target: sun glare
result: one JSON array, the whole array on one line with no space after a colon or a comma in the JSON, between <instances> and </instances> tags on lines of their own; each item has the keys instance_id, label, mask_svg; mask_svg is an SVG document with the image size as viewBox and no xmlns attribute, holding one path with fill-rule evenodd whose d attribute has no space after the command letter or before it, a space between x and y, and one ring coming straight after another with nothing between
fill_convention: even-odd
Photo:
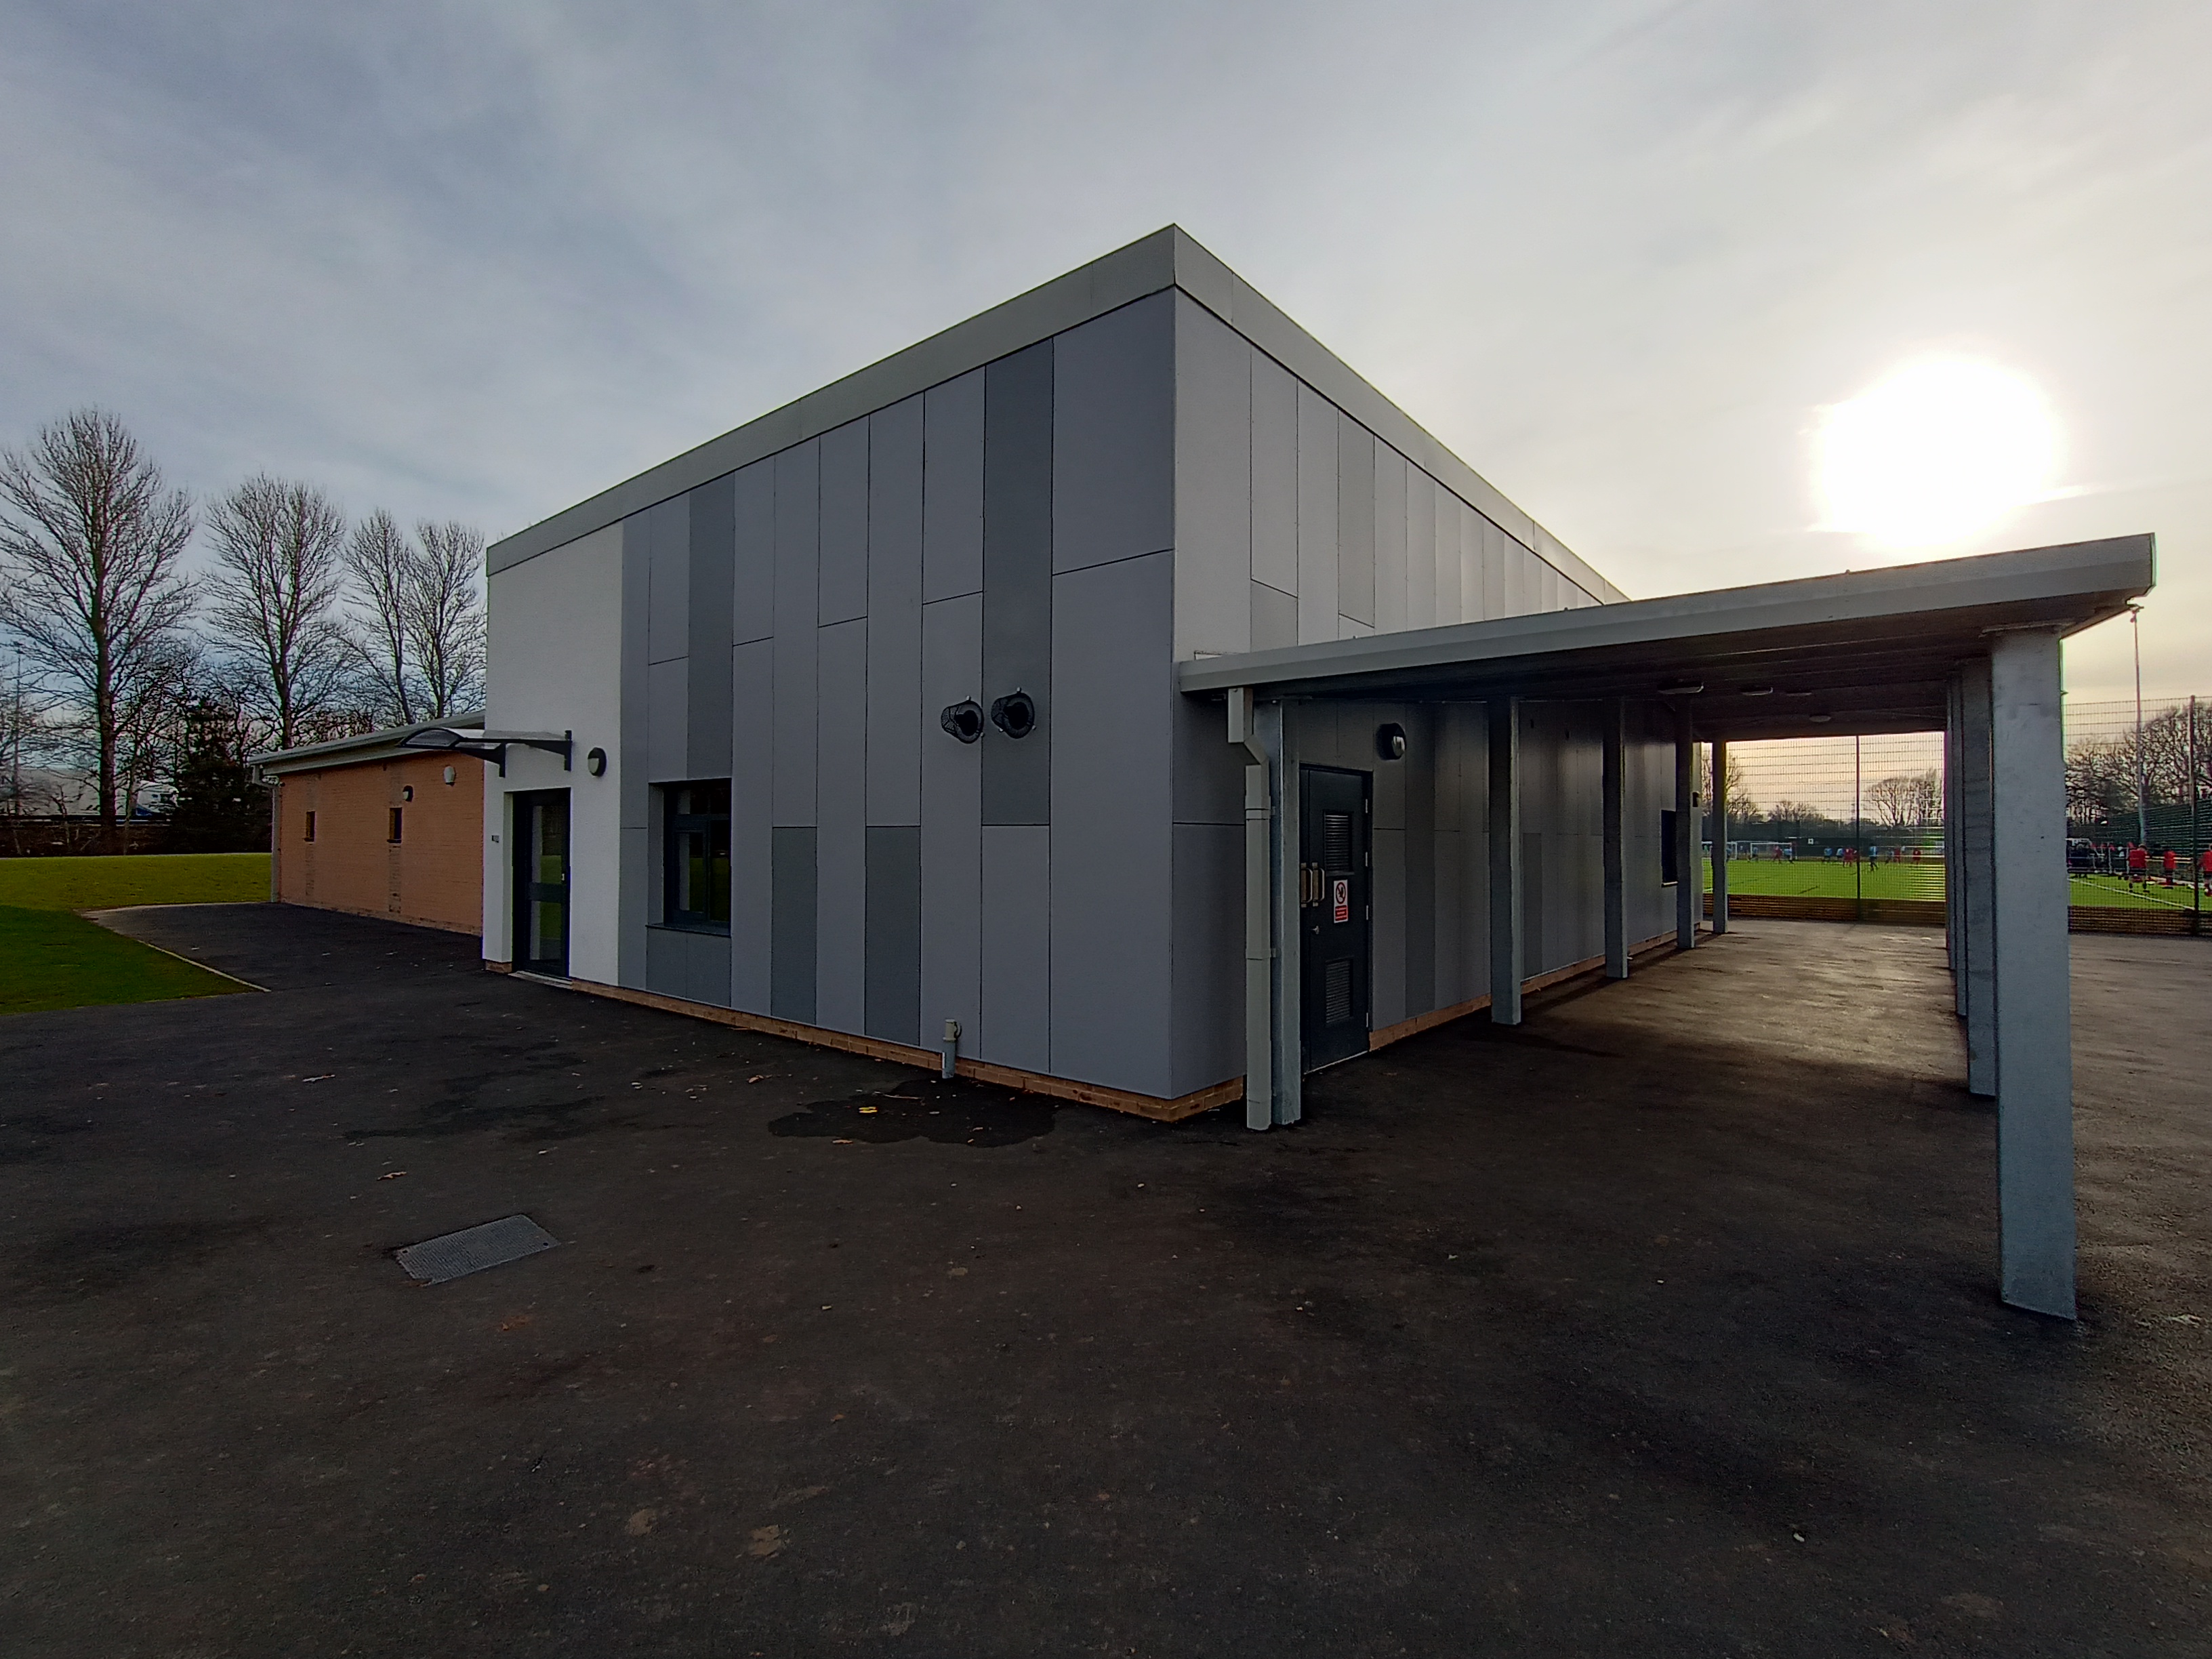
<instances>
[{"instance_id":1,"label":"sun glare","mask_svg":"<svg viewBox=\"0 0 2212 1659\"><path fill-rule=\"evenodd\" d=\"M2057 434L2049 410L2034 386L2014 374L1980 362L1947 360L1923 362L1901 369L1867 392L1832 408L1821 436L1821 479L1832 528L1862 533L1893 547L1921 547L1954 542L1984 528L2046 492L2056 461Z\"/></svg>"}]
</instances>

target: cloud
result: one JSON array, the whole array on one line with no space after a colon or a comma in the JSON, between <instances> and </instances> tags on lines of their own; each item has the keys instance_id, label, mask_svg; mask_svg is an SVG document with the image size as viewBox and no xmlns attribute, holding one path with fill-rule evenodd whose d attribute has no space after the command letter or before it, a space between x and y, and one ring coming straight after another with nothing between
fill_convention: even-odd
<instances>
[{"instance_id":1,"label":"cloud","mask_svg":"<svg viewBox=\"0 0 2212 1659\"><path fill-rule=\"evenodd\" d=\"M117 407L186 483L208 489L264 467L326 481L354 507L471 518L501 534L1170 220L1182 223L1631 592L1647 593L1854 563L1847 539L1808 533L1817 412L1916 356L1963 352L2010 364L2040 385L2065 427L2071 485L2129 477L2192 481L2137 496L2079 494L2037 506L2002 528L2016 542L2156 527L2178 600L2212 530L2205 453L2212 128L2190 77L2212 46L2212 14L2193 4L1774 7L1744 0L1540 9L1504 5L391 5L345 11L245 0L217 9L0 0L0 203L11 246L0 268L0 438L88 400Z\"/></svg>"}]
</instances>

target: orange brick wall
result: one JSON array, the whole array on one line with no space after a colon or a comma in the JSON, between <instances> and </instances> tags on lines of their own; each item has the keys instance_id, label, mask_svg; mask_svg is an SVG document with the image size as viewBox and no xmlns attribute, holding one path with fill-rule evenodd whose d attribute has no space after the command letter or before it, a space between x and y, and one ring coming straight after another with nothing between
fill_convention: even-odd
<instances>
[{"instance_id":1,"label":"orange brick wall","mask_svg":"<svg viewBox=\"0 0 2212 1659\"><path fill-rule=\"evenodd\" d=\"M290 775L279 780L276 808L276 896L284 902L347 911L472 933L481 933L483 787L481 762L430 755L371 762ZM396 805L403 811L403 838L397 846L387 842L389 810ZM306 841L306 815L316 813L316 839ZM457 772L453 785L442 781L447 764ZM410 786L415 798L402 799Z\"/></svg>"}]
</instances>

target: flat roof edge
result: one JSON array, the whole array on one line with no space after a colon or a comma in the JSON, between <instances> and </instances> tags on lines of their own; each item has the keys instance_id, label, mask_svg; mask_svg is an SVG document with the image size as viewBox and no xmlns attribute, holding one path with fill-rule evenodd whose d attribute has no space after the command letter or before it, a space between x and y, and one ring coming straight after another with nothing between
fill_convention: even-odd
<instances>
[{"instance_id":1,"label":"flat roof edge","mask_svg":"<svg viewBox=\"0 0 2212 1659\"><path fill-rule=\"evenodd\" d=\"M503 571L672 497L1042 340L1165 290L1180 290L1396 448L1592 597L1607 604L1626 599L1622 592L1181 227L1171 224L754 418L490 544L486 556L487 574Z\"/></svg>"},{"instance_id":2,"label":"flat roof edge","mask_svg":"<svg viewBox=\"0 0 2212 1659\"><path fill-rule=\"evenodd\" d=\"M2155 585L2155 537L2142 534L1673 595L1598 607L1533 613L1482 622L1327 641L1178 664L1177 687L1191 694L1468 663L1498 662L1553 653L1757 630L2078 598L2103 614L2082 618L2069 632L2116 613L2116 605L2146 593Z\"/></svg>"},{"instance_id":3,"label":"flat roof edge","mask_svg":"<svg viewBox=\"0 0 2212 1659\"><path fill-rule=\"evenodd\" d=\"M714 479L889 405L1037 342L1176 285L1176 240L1183 234L1172 225L1133 241L827 384L496 542L487 550L487 574L497 573Z\"/></svg>"}]
</instances>

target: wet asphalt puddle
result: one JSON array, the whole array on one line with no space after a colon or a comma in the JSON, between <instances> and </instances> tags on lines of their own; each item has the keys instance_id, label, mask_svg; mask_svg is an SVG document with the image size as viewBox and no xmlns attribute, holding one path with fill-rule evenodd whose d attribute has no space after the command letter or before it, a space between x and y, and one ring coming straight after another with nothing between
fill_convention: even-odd
<instances>
[{"instance_id":1,"label":"wet asphalt puddle","mask_svg":"<svg viewBox=\"0 0 2212 1659\"><path fill-rule=\"evenodd\" d=\"M921 1073L884 1090L810 1103L768 1124L770 1134L878 1146L921 1139L942 1145L997 1147L1016 1145L1051 1133L1056 1108L1050 1098L959 1079L949 1081Z\"/></svg>"}]
</instances>

